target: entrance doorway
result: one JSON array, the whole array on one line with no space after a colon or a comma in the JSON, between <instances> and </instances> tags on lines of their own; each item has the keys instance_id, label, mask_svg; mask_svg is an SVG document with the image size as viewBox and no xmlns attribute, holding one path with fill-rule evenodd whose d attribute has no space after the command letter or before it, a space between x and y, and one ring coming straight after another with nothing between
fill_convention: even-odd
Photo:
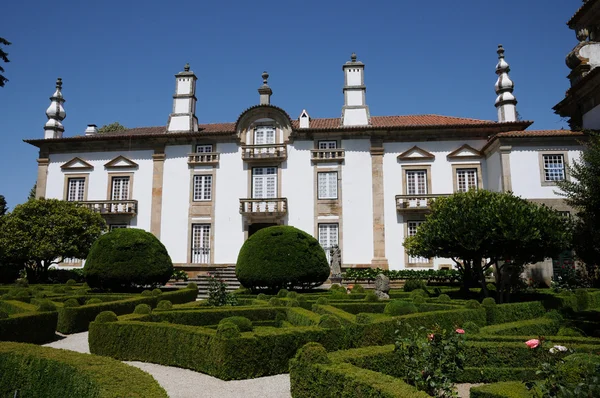
<instances>
[{"instance_id":1,"label":"entrance doorway","mask_svg":"<svg viewBox=\"0 0 600 398\"><path fill-rule=\"evenodd\" d=\"M273 226L277 225L279 224L271 223L253 223L248 226L248 237L252 236L253 234L262 229Z\"/></svg>"}]
</instances>

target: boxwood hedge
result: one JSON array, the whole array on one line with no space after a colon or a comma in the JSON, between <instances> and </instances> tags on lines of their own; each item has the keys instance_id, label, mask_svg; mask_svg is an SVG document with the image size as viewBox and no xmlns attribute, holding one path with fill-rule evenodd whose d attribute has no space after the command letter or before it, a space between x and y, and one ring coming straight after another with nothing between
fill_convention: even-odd
<instances>
[{"instance_id":1,"label":"boxwood hedge","mask_svg":"<svg viewBox=\"0 0 600 398\"><path fill-rule=\"evenodd\" d=\"M0 319L0 341L26 342L29 343L41 344L49 342L55 339L55 333L57 324L58 316L57 312L24 312L10 315L8 318Z\"/></svg>"},{"instance_id":2,"label":"boxwood hedge","mask_svg":"<svg viewBox=\"0 0 600 398\"><path fill-rule=\"evenodd\" d=\"M134 367L122 363L113 359L27 344L0 342L0 396L6 397L19 396L45 397L112 398L123 397L166 398L167 394L152 376Z\"/></svg>"}]
</instances>

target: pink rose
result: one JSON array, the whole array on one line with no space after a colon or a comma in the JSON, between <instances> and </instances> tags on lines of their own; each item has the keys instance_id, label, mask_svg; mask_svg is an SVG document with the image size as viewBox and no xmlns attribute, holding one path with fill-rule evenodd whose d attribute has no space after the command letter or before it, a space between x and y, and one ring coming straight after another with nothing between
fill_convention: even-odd
<instances>
[{"instance_id":1,"label":"pink rose","mask_svg":"<svg viewBox=\"0 0 600 398\"><path fill-rule=\"evenodd\" d=\"M435 339L434 338L434 334L432 333L428 335L428 339L431 340Z\"/></svg>"},{"instance_id":2,"label":"pink rose","mask_svg":"<svg viewBox=\"0 0 600 398\"><path fill-rule=\"evenodd\" d=\"M456 333L461 334L465 334L465 333L464 329L456 329Z\"/></svg>"},{"instance_id":3,"label":"pink rose","mask_svg":"<svg viewBox=\"0 0 600 398\"><path fill-rule=\"evenodd\" d=\"M533 349L539 346L540 342L538 339L532 339L525 342L525 343L529 348Z\"/></svg>"}]
</instances>

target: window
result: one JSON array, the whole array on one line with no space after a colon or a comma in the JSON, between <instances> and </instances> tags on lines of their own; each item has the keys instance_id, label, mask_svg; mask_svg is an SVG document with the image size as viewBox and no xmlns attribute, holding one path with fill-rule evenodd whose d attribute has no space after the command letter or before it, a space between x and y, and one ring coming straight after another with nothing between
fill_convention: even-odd
<instances>
[{"instance_id":1,"label":"window","mask_svg":"<svg viewBox=\"0 0 600 398\"><path fill-rule=\"evenodd\" d=\"M275 134L276 132L275 128L270 126L261 126L256 128L255 132L254 141L254 145L262 145L275 144L276 140Z\"/></svg>"},{"instance_id":2,"label":"window","mask_svg":"<svg viewBox=\"0 0 600 398\"><path fill-rule=\"evenodd\" d=\"M318 149L322 149L320 150L327 149L337 149L337 141L319 141L318 144Z\"/></svg>"},{"instance_id":3,"label":"window","mask_svg":"<svg viewBox=\"0 0 600 398\"><path fill-rule=\"evenodd\" d=\"M210 224L192 224L192 231L191 254L191 262L197 264L208 264L210 261Z\"/></svg>"},{"instance_id":4,"label":"window","mask_svg":"<svg viewBox=\"0 0 600 398\"><path fill-rule=\"evenodd\" d=\"M277 198L277 169L274 167L266 167L264 168L252 168L252 198Z\"/></svg>"},{"instance_id":5,"label":"window","mask_svg":"<svg viewBox=\"0 0 600 398\"><path fill-rule=\"evenodd\" d=\"M84 201L85 183L85 178L68 178L68 182L67 201Z\"/></svg>"},{"instance_id":6,"label":"window","mask_svg":"<svg viewBox=\"0 0 600 398\"><path fill-rule=\"evenodd\" d=\"M116 229L121 229L128 228L128 225L126 224L110 224L109 227L109 231L112 231Z\"/></svg>"},{"instance_id":7,"label":"window","mask_svg":"<svg viewBox=\"0 0 600 398\"><path fill-rule=\"evenodd\" d=\"M338 186L337 181L337 172L323 172L318 174L318 199L337 199L338 194L337 190Z\"/></svg>"},{"instance_id":8,"label":"window","mask_svg":"<svg viewBox=\"0 0 600 398\"><path fill-rule=\"evenodd\" d=\"M319 224L318 227L319 235L318 237L320 245L322 246L325 252L329 264L330 261L330 249L333 247L338 245L338 223L332 224Z\"/></svg>"},{"instance_id":9,"label":"window","mask_svg":"<svg viewBox=\"0 0 600 398\"><path fill-rule=\"evenodd\" d=\"M112 177L112 187L111 200L115 201L128 200L129 198L129 187L130 177Z\"/></svg>"},{"instance_id":10,"label":"window","mask_svg":"<svg viewBox=\"0 0 600 398\"><path fill-rule=\"evenodd\" d=\"M477 174L477 169L457 169L456 174L457 183L456 188L457 186L457 192L466 192L472 189L478 189Z\"/></svg>"},{"instance_id":11,"label":"window","mask_svg":"<svg viewBox=\"0 0 600 398\"><path fill-rule=\"evenodd\" d=\"M543 157L544 181L549 182L561 181L565 179L564 156L561 154L544 154Z\"/></svg>"},{"instance_id":12,"label":"window","mask_svg":"<svg viewBox=\"0 0 600 398\"><path fill-rule=\"evenodd\" d=\"M194 175L193 200L194 201L210 201L212 198L212 175Z\"/></svg>"},{"instance_id":13,"label":"window","mask_svg":"<svg viewBox=\"0 0 600 398\"><path fill-rule=\"evenodd\" d=\"M212 153L213 151L213 146L209 144L208 145L204 144L202 145L197 145L196 148L196 153Z\"/></svg>"},{"instance_id":14,"label":"window","mask_svg":"<svg viewBox=\"0 0 600 398\"><path fill-rule=\"evenodd\" d=\"M406 185L407 183L406 191L407 195L422 195L427 194L427 170L406 170Z\"/></svg>"},{"instance_id":15,"label":"window","mask_svg":"<svg viewBox=\"0 0 600 398\"><path fill-rule=\"evenodd\" d=\"M419 227L425 221L408 221L407 223L408 237L416 235L417 231ZM427 264L430 262L428 258L408 256L408 263L411 264Z\"/></svg>"}]
</instances>

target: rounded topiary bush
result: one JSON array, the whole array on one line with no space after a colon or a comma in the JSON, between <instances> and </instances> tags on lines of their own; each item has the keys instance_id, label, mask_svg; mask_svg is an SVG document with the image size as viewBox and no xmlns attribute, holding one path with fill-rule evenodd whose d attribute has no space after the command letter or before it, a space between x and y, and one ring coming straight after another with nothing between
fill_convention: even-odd
<instances>
[{"instance_id":1,"label":"rounded topiary bush","mask_svg":"<svg viewBox=\"0 0 600 398\"><path fill-rule=\"evenodd\" d=\"M335 300L344 300L348 299L348 294L340 290L337 291L335 291L331 294L330 299Z\"/></svg>"},{"instance_id":2,"label":"rounded topiary bush","mask_svg":"<svg viewBox=\"0 0 600 398\"><path fill-rule=\"evenodd\" d=\"M70 279L66 281L66 285L69 286L74 286L78 283L73 279Z\"/></svg>"},{"instance_id":3,"label":"rounded topiary bush","mask_svg":"<svg viewBox=\"0 0 600 398\"><path fill-rule=\"evenodd\" d=\"M379 300L378 296L372 291L370 291L366 293L364 300L368 302L378 302Z\"/></svg>"},{"instance_id":4,"label":"rounded topiary bush","mask_svg":"<svg viewBox=\"0 0 600 398\"><path fill-rule=\"evenodd\" d=\"M425 297L421 296L417 296L413 298L413 303L417 305L424 304L426 301Z\"/></svg>"},{"instance_id":5,"label":"rounded topiary bush","mask_svg":"<svg viewBox=\"0 0 600 398\"><path fill-rule=\"evenodd\" d=\"M58 294L64 294L66 290L64 286L57 285L52 287L52 292Z\"/></svg>"},{"instance_id":6,"label":"rounded topiary bush","mask_svg":"<svg viewBox=\"0 0 600 398\"><path fill-rule=\"evenodd\" d=\"M261 293L257 295L257 299L260 300L268 300L269 298L266 294L262 293Z\"/></svg>"},{"instance_id":7,"label":"rounded topiary bush","mask_svg":"<svg viewBox=\"0 0 600 398\"><path fill-rule=\"evenodd\" d=\"M96 322L103 323L112 322L116 322L118 319L117 315L112 311L103 311L98 314L95 319Z\"/></svg>"},{"instance_id":8,"label":"rounded topiary bush","mask_svg":"<svg viewBox=\"0 0 600 398\"><path fill-rule=\"evenodd\" d=\"M279 298L275 297L271 297L268 302L270 306L283 306L284 304L284 302Z\"/></svg>"},{"instance_id":9,"label":"rounded topiary bush","mask_svg":"<svg viewBox=\"0 0 600 398\"><path fill-rule=\"evenodd\" d=\"M86 301L86 305L96 304L100 304L103 303L101 299L97 298L92 298Z\"/></svg>"},{"instance_id":10,"label":"rounded topiary bush","mask_svg":"<svg viewBox=\"0 0 600 398\"><path fill-rule=\"evenodd\" d=\"M331 285L329 290L333 291L341 289L343 289L343 287L342 287L338 284L333 284Z\"/></svg>"},{"instance_id":11,"label":"rounded topiary bush","mask_svg":"<svg viewBox=\"0 0 600 398\"><path fill-rule=\"evenodd\" d=\"M14 299L25 302L29 303L31 298L29 292L25 289L19 289L16 293L14 297Z\"/></svg>"},{"instance_id":12,"label":"rounded topiary bush","mask_svg":"<svg viewBox=\"0 0 600 398\"><path fill-rule=\"evenodd\" d=\"M418 289L424 289L426 286L426 282L420 279L407 279L403 287L404 292L411 292Z\"/></svg>"},{"instance_id":13,"label":"rounded topiary bush","mask_svg":"<svg viewBox=\"0 0 600 398\"><path fill-rule=\"evenodd\" d=\"M38 305L37 310L37 311L42 312L49 312L56 311L57 309L56 305L52 302L49 300L41 300Z\"/></svg>"},{"instance_id":14,"label":"rounded topiary bush","mask_svg":"<svg viewBox=\"0 0 600 398\"><path fill-rule=\"evenodd\" d=\"M286 297L289 299L296 299L298 297L298 293L294 291L290 291L292 292L288 292Z\"/></svg>"},{"instance_id":15,"label":"rounded topiary bush","mask_svg":"<svg viewBox=\"0 0 600 398\"><path fill-rule=\"evenodd\" d=\"M217 332L216 333L218 337L230 339L231 338L235 338L240 336L240 331L238 327L238 326L231 322L226 322L224 323L220 323L217 328Z\"/></svg>"},{"instance_id":16,"label":"rounded topiary bush","mask_svg":"<svg viewBox=\"0 0 600 398\"><path fill-rule=\"evenodd\" d=\"M242 285L253 290L263 290L277 291L284 288L289 289L296 288L305 289L319 286L327 280L330 274L330 270L325 253L317 240L309 234L291 226L274 226L260 230L247 239L239 253L236 268L236 276Z\"/></svg>"},{"instance_id":17,"label":"rounded topiary bush","mask_svg":"<svg viewBox=\"0 0 600 398\"><path fill-rule=\"evenodd\" d=\"M78 307L80 306L79 302L75 299L73 298L71 298L67 300L63 303L63 306L67 308L72 307Z\"/></svg>"},{"instance_id":18,"label":"rounded topiary bush","mask_svg":"<svg viewBox=\"0 0 600 398\"><path fill-rule=\"evenodd\" d=\"M171 301L169 300L160 300L157 305L157 309L162 310L171 310L173 307L173 305Z\"/></svg>"},{"instance_id":19,"label":"rounded topiary bush","mask_svg":"<svg viewBox=\"0 0 600 398\"><path fill-rule=\"evenodd\" d=\"M481 304L485 307L493 307L497 304L496 303L495 299L491 297L486 297L488 298L484 298Z\"/></svg>"},{"instance_id":20,"label":"rounded topiary bush","mask_svg":"<svg viewBox=\"0 0 600 398\"><path fill-rule=\"evenodd\" d=\"M134 312L134 314L143 315L149 314L153 311L152 310L149 304L139 304L135 307Z\"/></svg>"},{"instance_id":21,"label":"rounded topiary bush","mask_svg":"<svg viewBox=\"0 0 600 398\"><path fill-rule=\"evenodd\" d=\"M480 304L477 300L473 299L470 300L469 299L465 305L465 308L470 309L476 309L480 308Z\"/></svg>"},{"instance_id":22,"label":"rounded topiary bush","mask_svg":"<svg viewBox=\"0 0 600 398\"><path fill-rule=\"evenodd\" d=\"M154 296L158 296L162 294L162 291L160 289L156 288L152 290L152 295Z\"/></svg>"},{"instance_id":23,"label":"rounded topiary bush","mask_svg":"<svg viewBox=\"0 0 600 398\"><path fill-rule=\"evenodd\" d=\"M320 316L320 320L318 326L323 328L330 329L337 329L342 327L340 320L336 317L332 315L327 314Z\"/></svg>"},{"instance_id":24,"label":"rounded topiary bush","mask_svg":"<svg viewBox=\"0 0 600 398\"><path fill-rule=\"evenodd\" d=\"M143 290L141 293L141 295L145 297L149 297L152 296L152 291L148 290Z\"/></svg>"},{"instance_id":25,"label":"rounded topiary bush","mask_svg":"<svg viewBox=\"0 0 600 398\"><path fill-rule=\"evenodd\" d=\"M390 316L399 316L413 313L418 312L417 308L414 304L405 301L397 300L392 300L385 306L384 313Z\"/></svg>"},{"instance_id":26,"label":"rounded topiary bush","mask_svg":"<svg viewBox=\"0 0 600 398\"><path fill-rule=\"evenodd\" d=\"M362 285L358 284L355 284L351 290L351 293L365 293L365 289Z\"/></svg>"},{"instance_id":27,"label":"rounded topiary bush","mask_svg":"<svg viewBox=\"0 0 600 398\"><path fill-rule=\"evenodd\" d=\"M328 298L323 297L319 297L316 302L316 304L321 305L328 305L329 303L327 299Z\"/></svg>"},{"instance_id":28,"label":"rounded topiary bush","mask_svg":"<svg viewBox=\"0 0 600 398\"><path fill-rule=\"evenodd\" d=\"M305 364L327 364L331 362L327 356L327 352L324 347L320 344L315 342L311 342L306 344L302 347L298 351L295 356L295 360Z\"/></svg>"},{"instance_id":29,"label":"rounded topiary bush","mask_svg":"<svg viewBox=\"0 0 600 398\"><path fill-rule=\"evenodd\" d=\"M193 289L197 291L198 289L198 285L196 283L192 282L191 282L187 284L186 288L191 289Z\"/></svg>"},{"instance_id":30,"label":"rounded topiary bush","mask_svg":"<svg viewBox=\"0 0 600 398\"><path fill-rule=\"evenodd\" d=\"M414 299L414 298L419 296L424 297L428 297L428 296L427 292L423 289L416 289L412 291L411 290L410 297Z\"/></svg>"},{"instance_id":31,"label":"rounded topiary bush","mask_svg":"<svg viewBox=\"0 0 600 398\"><path fill-rule=\"evenodd\" d=\"M253 330L253 326L251 320L245 317L239 316L232 316L234 317L229 317L221 319L219 323L219 325L226 323L232 323L237 326L240 332L246 332L251 331Z\"/></svg>"},{"instance_id":32,"label":"rounded topiary bush","mask_svg":"<svg viewBox=\"0 0 600 398\"><path fill-rule=\"evenodd\" d=\"M166 283L173 273L173 265L165 246L152 234L141 229L127 228L119 228L101 236L93 243L85 263L84 272L87 283L94 288L118 290L126 290L135 285L161 285Z\"/></svg>"},{"instance_id":33,"label":"rounded topiary bush","mask_svg":"<svg viewBox=\"0 0 600 398\"><path fill-rule=\"evenodd\" d=\"M284 289L280 289L278 293L277 292L277 297L282 298L283 298L287 297L288 293L288 290Z\"/></svg>"},{"instance_id":34,"label":"rounded topiary bush","mask_svg":"<svg viewBox=\"0 0 600 398\"><path fill-rule=\"evenodd\" d=\"M440 294L438 297L438 301L441 303L447 303L451 301L451 299L449 295L445 294Z\"/></svg>"},{"instance_id":35,"label":"rounded topiary bush","mask_svg":"<svg viewBox=\"0 0 600 398\"><path fill-rule=\"evenodd\" d=\"M286 306L289 307L298 307L300 306L300 302L296 299L289 299L288 301L287 299Z\"/></svg>"}]
</instances>

